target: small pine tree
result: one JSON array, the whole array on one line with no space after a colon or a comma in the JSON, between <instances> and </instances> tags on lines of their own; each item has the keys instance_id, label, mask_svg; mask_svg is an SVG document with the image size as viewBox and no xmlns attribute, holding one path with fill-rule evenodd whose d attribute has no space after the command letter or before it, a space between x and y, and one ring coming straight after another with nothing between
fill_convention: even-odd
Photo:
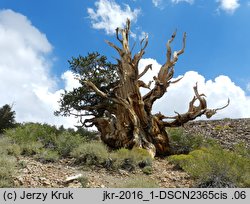
<instances>
[{"instance_id":1,"label":"small pine tree","mask_svg":"<svg viewBox=\"0 0 250 204\"><path fill-rule=\"evenodd\" d=\"M3 106L0 109L0 133L3 133L4 129L11 128L15 126L15 111L12 111L12 107L9 105L7 104Z\"/></svg>"}]
</instances>

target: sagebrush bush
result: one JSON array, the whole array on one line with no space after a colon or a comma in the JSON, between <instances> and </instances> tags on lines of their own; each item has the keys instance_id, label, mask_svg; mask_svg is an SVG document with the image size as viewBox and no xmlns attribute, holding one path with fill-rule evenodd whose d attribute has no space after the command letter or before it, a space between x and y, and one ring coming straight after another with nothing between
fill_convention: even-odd
<instances>
[{"instance_id":1,"label":"sagebrush bush","mask_svg":"<svg viewBox=\"0 0 250 204\"><path fill-rule=\"evenodd\" d=\"M32 142L24 143L23 143L19 145L21 150L21 154L27 156L31 156L35 155L41 151L42 151L43 147L43 144L41 142L31 141Z\"/></svg>"},{"instance_id":2,"label":"sagebrush bush","mask_svg":"<svg viewBox=\"0 0 250 204\"><path fill-rule=\"evenodd\" d=\"M13 187L14 187L13 179L12 176L14 175L16 168L16 159L13 157L5 154L1 154L0 161L0 188Z\"/></svg>"},{"instance_id":3,"label":"sagebrush bush","mask_svg":"<svg viewBox=\"0 0 250 204\"><path fill-rule=\"evenodd\" d=\"M89 165L105 165L109 159L109 153L107 148L103 143L99 142L90 142L88 143L84 143L80 145L71 152L71 156L75 158L75 162L78 164Z\"/></svg>"},{"instance_id":4,"label":"sagebrush bush","mask_svg":"<svg viewBox=\"0 0 250 204\"><path fill-rule=\"evenodd\" d=\"M169 135L170 148L171 154L186 154L193 150L194 150L203 146L206 141L205 140L203 136L198 134L194 135L188 134L184 132L183 128L168 128L167 131Z\"/></svg>"},{"instance_id":5,"label":"sagebrush bush","mask_svg":"<svg viewBox=\"0 0 250 204\"><path fill-rule=\"evenodd\" d=\"M144 166L146 167L142 168L142 172L147 175L149 175L153 173L153 168L150 166Z\"/></svg>"},{"instance_id":6,"label":"sagebrush bush","mask_svg":"<svg viewBox=\"0 0 250 204\"><path fill-rule=\"evenodd\" d=\"M152 158L149 154L145 149L137 148L133 148L132 150L124 149L126 148L122 148L112 153L110 156L113 163L112 164L115 169L120 169L118 168L124 169L130 171L134 170L137 167L143 168L147 166L151 166L152 164Z\"/></svg>"},{"instance_id":7,"label":"sagebrush bush","mask_svg":"<svg viewBox=\"0 0 250 204\"><path fill-rule=\"evenodd\" d=\"M55 148L62 157L64 157L69 156L71 152L81 144L85 142L83 138L78 134L72 135L71 133L67 132L63 132L56 137L55 142Z\"/></svg>"},{"instance_id":8,"label":"sagebrush bush","mask_svg":"<svg viewBox=\"0 0 250 204\"><path fill-rule=\"evenodd\" d=\"M0 139L0 153L1 155L4 154L15 156L17 157L18 156L21 154L21 150L20 146L14 143L13 143L11 139L5 136L2 136Z\"/></svg>"},{"instance_id":9,"label":"sagebrush bush","mask_svg":"<svg viewBox=\"0 0 250 204\"><path fill-rule=\"evenodd\" d=\"M54 162L58 161L60 157L58 152L53 150L47 149L42 149L40 152L35 155L35 159L42 163Z\"/></svg>"},{"instance_id":10,"label":"sagebrush bush","mask_svg":"<svg viewBox=\"0 0 250 204\"><path fill-rule=\"evenodd\" d=\"M250 148L246 146L248 145L247 144L243 142L239 142L241 143L236 144L233 149L234 151L235 152L240 155L242 155L242 156L250 159Z\"/></svg>"},{"instance_id":11,"label":"sagebrush bush","mask_svg":"<svg viewBox=\"0 0 250 204\"><path fill-rule=\"evenodd\" d=\"M56 129L55 129L51 126L44 124L44 125L37 123L27 123L21 125L16 128L7 130L5 133L6 136L10 138L16 143L20 145L24 144L28 144L34 142L39 142L45 147L53 147L56 136Z\"/></svg>"},{"instance_id":12,"label":"sagebrush bush","mask_svg":"<svg viewBox=\"0 0 250 204\"><path fill-rule=\"evenodd\" d=\"M8 151L7 150L8 146L11 144L11 140L9 138L5 137L0 137L0 154L2 155L3 154L7 154Z\"/></svg>"},{"instance_id":13,"label":"sagebrush bush","mask_svg":"<svg viewBox=\"0 0 250 204\"><path fill-rule=\"evenodd\" d=\"M9 156L10 155L17 157L21 155L22 151L21 147L17 144L13 144L11 142L7 148L7 152Z\"/></svg>"},{"instance_id":14,"label":"sagebrush bush","mask_svg":"<svg viewBox=\"0 0 250 204\"><path fill-rule=\"evenodd\" d=\"M88 177L84 176L81 176L81 177L77 179L81 184L81 187L84 188L88 188L88 185L89 181Z\"/></svg>"},{"instance_id":15,"label":"sagebrush bush","mask_svg":"<svg viewBox=\"0 0 250 204\"><path fill-rule=\"evenodd\" d=\"M192 151L187 155L174 155L169 157L168 160L174 164L178 165L197 181L196 187L215 187L219 188L228 187L250 187L250 162L249 158L244 157L234 152L222 149L219 145L215 145L210 147Z\"/></svg>"},{"instance_id":16,"label":"sagebrush bush","mask_svg":"<svg viewBox=\"0 0 250 204\"><path fill-rule=\"evenodd\" d=\"M67 130L61 131L63 130L57 130L56 127L45 124L33 123L28 123L20 125L16 128L7 130L5 133L5 136L11 139L12 143L19 146L21 150L21 154L28 156L29 155L34 155L39 153L44 148L53 151L57 151L61 157L65 157L69 156L71 151L85 141L83 137L78 134L72 132ZM13 146L12 150L15 150ZM17 148L15 145L16 150L17 152Z\"/></svg>"}]
</instances>

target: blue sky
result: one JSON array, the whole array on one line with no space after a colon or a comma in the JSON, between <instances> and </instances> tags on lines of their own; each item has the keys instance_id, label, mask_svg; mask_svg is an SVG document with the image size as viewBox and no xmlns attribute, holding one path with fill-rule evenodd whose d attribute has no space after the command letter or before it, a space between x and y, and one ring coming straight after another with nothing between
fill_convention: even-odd
<instances>
[{"instance_id":1,"label":"blue sky","mask_svg":"<svg viewBox=\"0 0 250 204\"><path fill-rule=\"evenodd\" d=\"M0 78L3 92L11 81L10 73L15 72L17 76L15 80L19 85L13 87L15 95L5 94L0 101L0 105L7 103L14 103L20 121L34 120L54 123L66 123L65 119L56 119L51 115L52 109L56 107L56 100L64 88L70 89L77 85L72 76L67 62L72 56L85 55L89 52L96 51L108 56L111 61L113 56L117 56L114 50L105 43L105 39L116 42L113 32L117 26L123 26L126 18L130 18L132 22L132 41L139 41L145 32L149 37L149 44L141 64L152 62L158 67L165 62L166 43L173 31L177 29L177 36L173 44L173 50L181 49L182 36L183 32L187 32L187 46L184 54L180 57L175 69L176 77L183 75L187 78L181 85L191 88L190 92L185 91L192 97L192 88L196 81L200 81L200 88L208 93L208 100L214 108L224 103L229 96L235 108L229 109L230 114L225 112L219 117L250 117L250 113L243 110L250 107L250 26L250 0L213 0L209 1L201 0L127 0L123 1L113 0L95 0L91 1L77 0L71 1L67 0L0 0L0 53L4 52L5 45L10 49L5 55L10 59L16 60L16 65L7 60L0 62ZM16 59L14 54L19 47L14 45L12 51L10 48L13 42L25 42L21 48L25 54L26 58L19 55ZM26 97L19 96L20 91L26 93L22 88L18 91L21 83L23 87L33 87L33 91L27 91ZM187 102L183 105L174 103L180 112L185 111L188 103L188 97L186 97ZM34 106L32 110L23 107L28 97L32 97L30 107ZM160 100L157 111L165 108L166 104ZM26 60L31 52L35 60ZM36 80L35 75L27 76L34 71L38 75ZM40 112L36 110L34 103L39 105ZM18 68L25 60L25 65ZM26 79L31 79L28 85ZM177 91L173 88L176 93L182 93ZM10 77L8 81L6 75ZM149 76L144 80L149 80ZM35 69L36 65L40 65Z\"/></svg>"}]
</instances>

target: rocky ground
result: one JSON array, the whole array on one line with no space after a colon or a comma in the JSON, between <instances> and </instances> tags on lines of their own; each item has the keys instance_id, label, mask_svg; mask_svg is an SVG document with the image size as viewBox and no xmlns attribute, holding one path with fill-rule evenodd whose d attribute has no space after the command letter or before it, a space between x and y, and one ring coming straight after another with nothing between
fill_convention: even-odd
<instances>
[{"instance_id":1,"label":"rocky ground","mask_svg":"<svg viewBox=\"0 0 250 204\"><path fill-rule=\"evenodd\" d=\"M207 138L213 138L218 140L222 146L228 149L230 149L236 144L240 142L244 142L246 144L250 147L250 118L246 118L248 119L225 119L221 120L199 121L195 121L187 123L184 127L185 131L192 134L193 133L200 134Z\"/></svg>"},{"instance_id":2,"label":"rocky ground","mask_svg":"<svg viewBox=\"0 0 250 204\"><path fill-rule=\"evenodd\" d=\"M73 179L67 182L67 178L74 176L76 176L80 174L88 179L87 184L88 187L98 188L113 187L119 187L121 182L125 183L136 177L141 176L145 179L147 177L155 181L161 187L191 187L193 182L185 172L175 170L174 167L165 160L160 159L156 159L153 164L153 173L148 176L144 175L140 170L130 173L126 171L122 170L117 172L111 171L101 168L82 169L82 167L72 165L72 160L61 160L60 162L56 163L43 164L34 160L35 159L22 157L19 161L19 163L21 162L24 167L20 169L15 178L15 182L17 186L24 187L52 187L59 188L68 187L73 188L78 187L82 187L82 185L77 179L75 180Z\"/></svg>"},{"instance_id":3,"label":"rocky ground","mask_svg":"<svg viewBox=\"0 0 250 204\"><path fill-rule=\"evenodd\" d=\"M79 174L88 179L87 184L88 187L98 188L113 187L119 187L120 182L126 182L136 177L143 176L143 173L139 170L129 174L127 171L120 170L119 172L114 172L101 168L84 169L81 167L73 165L73 160L69 159L60 160L59 162L53 163L43 164L31 158L24 157L20 157L19 160L20 169L15 176L15 182L17 186L24 187L82 187L82 184L78 180L72 179L68 181L70 177L79 175ZM185 125L185 131L189 133L199 133L203 135L207 138L213 138L218 139L223 146L230 149L234 144L242 141L250 146L250 119L238 119L236 120L228 119L223 120L205 121L197 121L191 122ZM153 171L151 175L145 176L153 180L161 187L192 187L193 182L188 175L184 172L176 169L164 159L156 159L153 163Z\"/></svg>"}]
</instances>

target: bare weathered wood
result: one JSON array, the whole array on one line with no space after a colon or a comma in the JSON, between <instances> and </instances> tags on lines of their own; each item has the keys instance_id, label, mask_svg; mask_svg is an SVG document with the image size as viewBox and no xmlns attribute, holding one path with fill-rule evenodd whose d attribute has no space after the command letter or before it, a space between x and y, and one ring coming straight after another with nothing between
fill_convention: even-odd
<instances>
[{"instance_id":1,"label":"bare weathered wood","mask_svg":"<svg viewBox=\"0 0 250 204\"><path fill-rule=\"evenodd\" d=\"M182 49L172 52L171 45L176 36L176 30L167 42L166 47L166 63L160 69L158 75L153 77L154 83L154 87L150 89L151 81L147 85L140 79L148 70L153 68L151 64L147 65L141 73L139 73L138 65L144 54L149 40L146 36L141 42L141 48L138 53L132 56L129 44L130 22L128 19L125 28L116 28L116 38L121 44L121 48L107 40L108 44L118 52L120 58L117 61L117 70L119 77L119 84L112 86L108 94L99 89L90 81L83 82L99 96L106 100L113 101L113 107L103 107L104 111L103 116L86 119L85 123L91 125L95 125L101 133L101 139L109 146L113 148L119 148L124 147L131 148L135 146L146 149L153 157L155 154L162 155L170 154L169 139L166 131L166 127L176 127L181 125L202 115L205 115L209 118L219 110L226 108L229 104L229 100L226 106L215 109L208 109L204 94L199 94L197 82L194 88L194 96L190 103L186 113L176 113L176 115L171 117L158 113L154 115L151 113L154 102L165 94L168 88L171 84L179 82L183 77L172 81L174 74L174 67L180 55L184 53L186 45L186 32L183 35ZM147 88L151 90L143 97L140 92L140 87ZM87 105L85 110L92 110ZM194 104L198 101L198 105Z\"/></svg>"}]
</instances>

